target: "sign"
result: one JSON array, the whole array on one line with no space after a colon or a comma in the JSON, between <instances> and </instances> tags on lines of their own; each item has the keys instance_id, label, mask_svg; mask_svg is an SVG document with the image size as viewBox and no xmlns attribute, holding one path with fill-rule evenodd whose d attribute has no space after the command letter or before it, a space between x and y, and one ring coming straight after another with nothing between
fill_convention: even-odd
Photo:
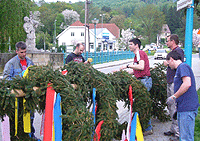
<instances>
[{"instance_id":1,"label":"sign","mask_svg":"<svg viewBox=\"0 0 200 141\"><path fill-rule=\"evenodd\" d=\"M102 38L108 40L109 40L109 33L102 33Z\"/></svg>"},{"instance_id":2,"label":"sign","mask_svg":"<svg viewBox=\"0 0 200 141\"><path fill-rule=\"evenodd\" d=\"M192 4L192 0L181 0L177 1L177 11L186 7Z\"/></svg>"}]
</instances>

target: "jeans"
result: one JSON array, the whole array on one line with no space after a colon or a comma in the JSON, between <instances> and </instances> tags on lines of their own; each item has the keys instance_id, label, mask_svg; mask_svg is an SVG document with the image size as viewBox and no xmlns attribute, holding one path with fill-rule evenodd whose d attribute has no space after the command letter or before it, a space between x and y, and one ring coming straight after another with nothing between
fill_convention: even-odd
<instances>
[{"instance_id":1,"label":"jeans","mask_svg":"<svg viewBox=\"0 0 200 141\"><path fill-rule=\"evenodd\" d=\"M152 78L151 77L147 77L149 78L141 79L140 80L144 85L147 89L149 92L151 90L152 86ZM149 127L144 130L147 131L154 129L153 128L151 124L151 118L148 123L149 126L147 126Z\"/></svg>"},{"instance_id":2,"label":"jeans","mask_svg":"<svg viewBox=\"0 0 200 141\"><path fill-rule=\"evenodd\" d=\"M151 90L152 86L152 79L153 78L149 77L144 79L139 79L144 85L147 89L149 92Z\"/></svg>"},{"instance_id":3,"label":"jeans","mask_svg":"<svg viewBox=\"0 0 200 141\"><path fill-rule=\"evenodd\" d=\"M195 118L198 112L198 110L194 111L180 112L177 112L178 123L179 129L180 134L179 137L181 141L194 141L194 132L195 122Z\"/></svg>"}]
</instances>

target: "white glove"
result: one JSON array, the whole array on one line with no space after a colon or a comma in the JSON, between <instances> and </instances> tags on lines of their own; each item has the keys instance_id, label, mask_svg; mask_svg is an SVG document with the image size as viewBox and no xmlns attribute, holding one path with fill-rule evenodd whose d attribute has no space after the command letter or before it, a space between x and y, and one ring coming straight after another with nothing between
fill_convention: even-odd
<instances>
[{"instance_id":1,"label":"white glove","mask_svg":"<svg viewBox=\"0 0 200 141\"><path fill-rule=\"evenodd\" d=\"M175 101L172 96L171 96L167 98L166 103L168 105L172 105Z\"/></svg>"}]
</instances>

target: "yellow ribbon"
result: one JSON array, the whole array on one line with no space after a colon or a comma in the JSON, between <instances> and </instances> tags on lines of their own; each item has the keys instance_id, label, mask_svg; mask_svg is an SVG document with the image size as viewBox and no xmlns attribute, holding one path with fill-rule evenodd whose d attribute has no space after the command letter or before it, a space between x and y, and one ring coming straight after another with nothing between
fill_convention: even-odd
<instances>
[{"instance_id":1,"label":"yellow ribbon","mask_svg":"<svg viewBox=\"0 0 200 141\"><path fill-rule=\"evenodd\" d=\"M142 130L141 126L138 115L137 113L137 120L136 129L136 133L137 141L144 141Z\"/></svg>"},{"instance_id":2,"label":"yellow ribbon","mask_svg":"<svg viewBox=\"0 0 200 141\"><path fill-rule=\"evenodd\" d=\"M18 123L18 98L15 98L15 137L17 135Z\"/></svg>"},{"instance_id":3,"label":"yellow ribbon","mask_svg":"<svg viewBox=\"0 0 200 141\"><path fill-rule=\"evenodd\" d=\"M55 131L54 120L53 121L53 130L52 137L52 141L55 141Z\"/></svg>"},{"instance_id":4,"label":"yellow ribbon","mask_svg":"<svg viewBox=\"0 0 200 141\"><path fill-rule=\"evenodd\" d=\"M25 103L26 101L24 97L23 100L23 104L24 110L23 119L24 125L23 123L24 127L24 132L27 133L31 133L31 125L30 116L30 112L25 113L26 107L25 108ZM27 75L29 70L29 66L25 71L23 75L23 77L24 79Z\"/></svg>"}]
</instances>

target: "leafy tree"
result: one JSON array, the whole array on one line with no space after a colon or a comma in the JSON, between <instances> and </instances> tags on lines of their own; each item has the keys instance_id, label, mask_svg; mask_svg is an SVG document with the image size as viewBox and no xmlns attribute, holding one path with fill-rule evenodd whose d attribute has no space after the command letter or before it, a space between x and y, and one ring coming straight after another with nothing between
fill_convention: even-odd
<instances>
[{"instance_id":1,"label":"leafy tree","mask_svg":"<svg viewBox=\"0 0 200 141\"><path fill-rule=\"evenodd\" d=\"M62 11L62 13L64 17L64 21L65 23L63 24L67 25L70 25L76 21L81 19L79 18L80 16L76 11L65 9L66 10Z\"/></svg>"},{"instance_id":2,"label":"leafy tree","mask_svg":"<svg viewBox=\"0 0 200 141\"><path fill-rule=\"evenodd\" d=\"M125 28L124 27L124 22L126 17L123 15L117 15L113 17L110 21L110 23L114 23L121 29Z\"/></svg>"},{"instance_id":3,"label":"leafy tree","mask_svg":"<svg viewBox=\"0 0 200 141\"><path fill-rule=\"evenodd\" d=\"M7 51L8 50L8 46L9 38L10 36L10 40L11 48L15 50L15 46L16 42L21 41L25 41L26 37L26 34L23 27L24 21L24 17L29 15L30 8L31 2L32 4L31 0L14 0L16 1L10 0L1 0L0 3L0 44L0 51L3 52Z\"/></svg>"},{"instance_id":4,"label":"leafy tree","mask_svg":"<svg viewBox=\"0 0 200 141\"><path fill-rule=\"evenodd\" d=\"M200 42L200 35L196 33L200 30L198 29L193 29L193 44L195 47L199 47L198 46Z\"/></svg>"},{"instance_id":5,"label":"leafy tree","mask_svg":"<svg viewBox=\"0 0 200 141\"><path fill-rule=\"evenodd\" d=\"M110 12L111 10L111 8L107 6L103 6L101 10L101 11Z\"/></svg>"},{"instance_id":6,"label":"leafy tree","mask_svg":"<svg viewBox=\"0 0 200 141\"><path fill-rule=\"evenodd\" d=\"M119 44L119 48L126 48L128 51L129 47L128 49L129 44L129 40L133 38L134 37L136 36L131 32L130 28L126 30L122 29L122 31L121 36L122 36L119 41L120 41Z\"/></svg>"},{"instance_id":7,"label":"leafy tree","mask_svg":"<svg viewBox=\"0 0 200 141\"><path fill-rule=\"evenodd\" d=\"M134 11L134 20L136 20L139 24L141 28L140 28L142 35L147 37L149 42L150 43L155 41L158 33L160 32L162 26L165 22L165 15L160 11L159 10L156 6L151 4L152 5L147 5L139 7L135 10Z\"/></svg>"}]
</instances>

